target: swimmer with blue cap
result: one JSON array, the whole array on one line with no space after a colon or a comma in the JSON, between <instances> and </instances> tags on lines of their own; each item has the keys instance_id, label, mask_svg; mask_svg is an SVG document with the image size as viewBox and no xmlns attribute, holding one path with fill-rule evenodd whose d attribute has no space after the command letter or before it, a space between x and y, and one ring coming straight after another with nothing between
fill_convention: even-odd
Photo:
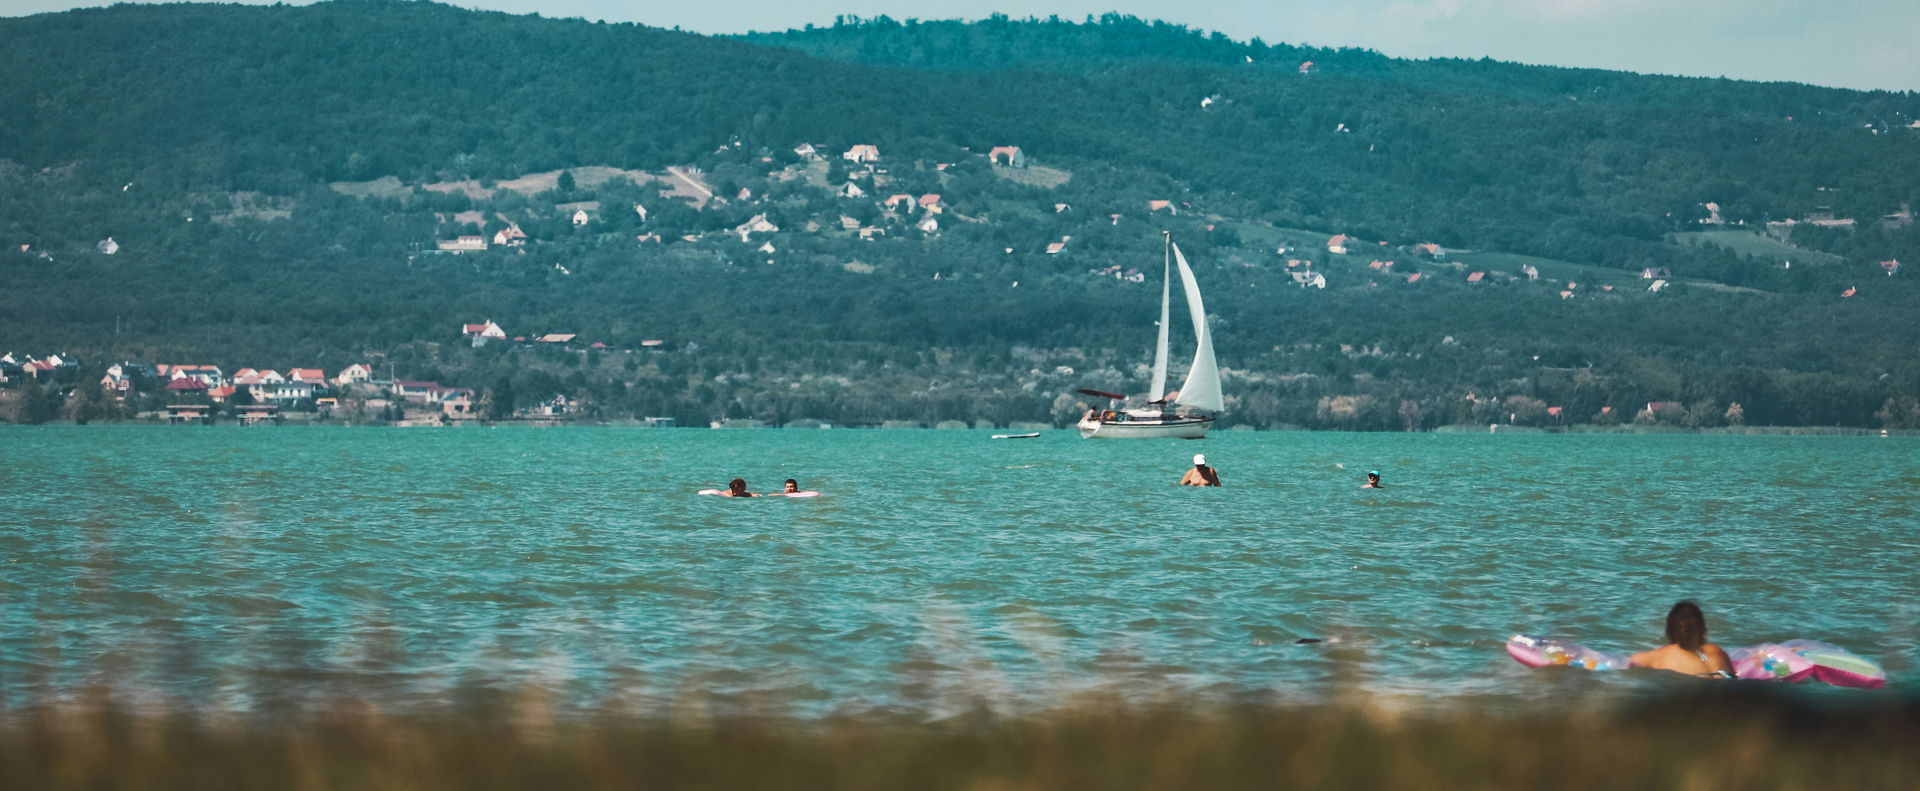
<instances>
[{"instance_id":1,"label":"swimmer with blue cap","mask_svg":"<svg viewBox=\"0 0 1920 791\"><path fill-rule=\"evenodd\" d=\"M1380 473L1376 470L1371 470L1366 473L1367 481L1363 488L1379 489L1384 488L1381 483L1380 478Z\"/></svg>"}]
</instances>

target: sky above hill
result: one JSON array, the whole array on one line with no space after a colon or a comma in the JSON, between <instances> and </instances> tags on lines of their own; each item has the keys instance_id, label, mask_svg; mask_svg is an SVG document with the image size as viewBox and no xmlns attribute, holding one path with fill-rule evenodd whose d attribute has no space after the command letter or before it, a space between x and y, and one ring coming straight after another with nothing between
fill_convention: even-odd
<instances>
[{"instance_id":1,"label":"sky above hill","mask_svg":"<svg viewBox=\"0 0 1920 791\"><path fill-rule=\"evenodd\" d=\"M673 27L704 33L732 33L831 24L839 14L928 19L973 19L995 12L1017 17L1057 15L1071 20L1113 11L1225 33L1237 39L1261 38L1269 42L1370 48L1395 57L1483 57L1527 63L1613 69L1649 73L1791 81L1861 89L1920 90L1920 3L1913 0L1297 0L1277 4L1236 0L1193 0L1177 4L1139 0L998 0L711 0L695 3L649 0L459 0L464 7ZM67 0L0 0L0 15L22 15L109 3Z\"/></svg>"}]
</instances>

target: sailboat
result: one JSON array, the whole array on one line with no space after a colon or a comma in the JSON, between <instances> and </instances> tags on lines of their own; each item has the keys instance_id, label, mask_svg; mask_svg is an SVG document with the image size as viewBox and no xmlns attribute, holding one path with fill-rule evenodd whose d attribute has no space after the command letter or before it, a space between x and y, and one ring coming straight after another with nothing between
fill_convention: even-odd
<instances>
[{"instance_id":1,"label":"sailboat","mask_svg":"<svg viewBox=\"0 0 1920 791\"><path fill-rule=\"evenodd\" d=\"M1120 410L1117 403L1126 399L1125 395L1084 389L1079 392L1113 400L1116 408L1087 414L1076 426L1084 438L1163 438L1202 439L1224 406L1219 373L1201 296L1193 271L1168 232L1163 232L1165 247L1161 309L1148 401L1144 407ZM1169 402L1165 388L1169 352L1170 286L1175 265L1182 281L1196 341L1195 356L1182 386Z\"/></svg>"}]
</instances>

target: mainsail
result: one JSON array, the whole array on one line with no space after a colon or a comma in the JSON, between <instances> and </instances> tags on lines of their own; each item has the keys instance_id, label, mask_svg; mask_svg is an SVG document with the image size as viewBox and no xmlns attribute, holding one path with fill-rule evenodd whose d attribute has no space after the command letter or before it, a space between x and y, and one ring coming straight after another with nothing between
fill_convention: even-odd
<instances>
[{"instance_id":1,"label":"mainsail","mask_svg":"<svg viewBox=\"0 0 1920 791\"><path fill-rule=\"evenodd\" d=\"M1197 343L1193 363L1174 403L1212 412L1225 411L1219 373L1207 324L1205 310L1194 274L1178 247L1169 241L1169 246L1180 273ZM1166 343L1167 304L1165 288L1163 284L1163 314L1155 373L1164 374ZM1159 378L1155 378L1155 391L1160 389Z\"/></svg>"},{"instance_id":2,"label":"mainsail","mask_svg":"<svg viewBox=\"0 0 1920 791\"><path fill-rule=\"evenodd\" d=\"M1169 307L1171 268L1170 262L1172 246L1170 235L1166 236L1166 244L1169 252L1163 262L1163 291L1154 360L1150 382L1149 402L1158 404L1164 400L1168 358L1169 332L1168 328L1170 316Z\"/></svg>"}]
</instances>

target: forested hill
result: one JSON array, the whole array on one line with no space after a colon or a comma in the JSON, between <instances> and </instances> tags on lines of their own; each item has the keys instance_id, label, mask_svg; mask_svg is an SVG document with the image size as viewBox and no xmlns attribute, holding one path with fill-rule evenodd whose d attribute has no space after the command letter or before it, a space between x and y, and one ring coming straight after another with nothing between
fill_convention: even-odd
<instances>
[{"instance_id":1,"label":"forested hill","mask_svg":"<svg viewBox=\"0 0 1920 791\"><path fill-rule=\"evenodd\" d=\"M1137 389L1152 287L1127 276L1156 262L1159 231L1172 230L1202 269L1235 420L1251 423L1415 428L1563 404L1576 421L1665 399L1720 420L1737 400L1751 422L1876 424L1920 394L1920 367L1909 352L1920 304L1899 262L1919 263L1920 96L1453 60L1406 61L1371 52L1249 42L1134 18L953 22L846 21L833 27L722 38L652 28L471 11L425 2L342 0L305 6L125 5L0 21L0 350L252 366L340 365L372 356L474 386L538 375L517 392L565 389L608 417L648 414L847 422L1052 419L1075 386ZM572 332L615 348L574 357L528 347L466 349L454 328L489 317L519 333ZM525 238L480 249L440 249L464 234L489 239L510 229ZM664 336L676 353L633 358L617 352ZM988 162L987 151L1011 145L1023 161ZM841 156L873 145L877 162Z\"/></svg>"}]
</instances>

